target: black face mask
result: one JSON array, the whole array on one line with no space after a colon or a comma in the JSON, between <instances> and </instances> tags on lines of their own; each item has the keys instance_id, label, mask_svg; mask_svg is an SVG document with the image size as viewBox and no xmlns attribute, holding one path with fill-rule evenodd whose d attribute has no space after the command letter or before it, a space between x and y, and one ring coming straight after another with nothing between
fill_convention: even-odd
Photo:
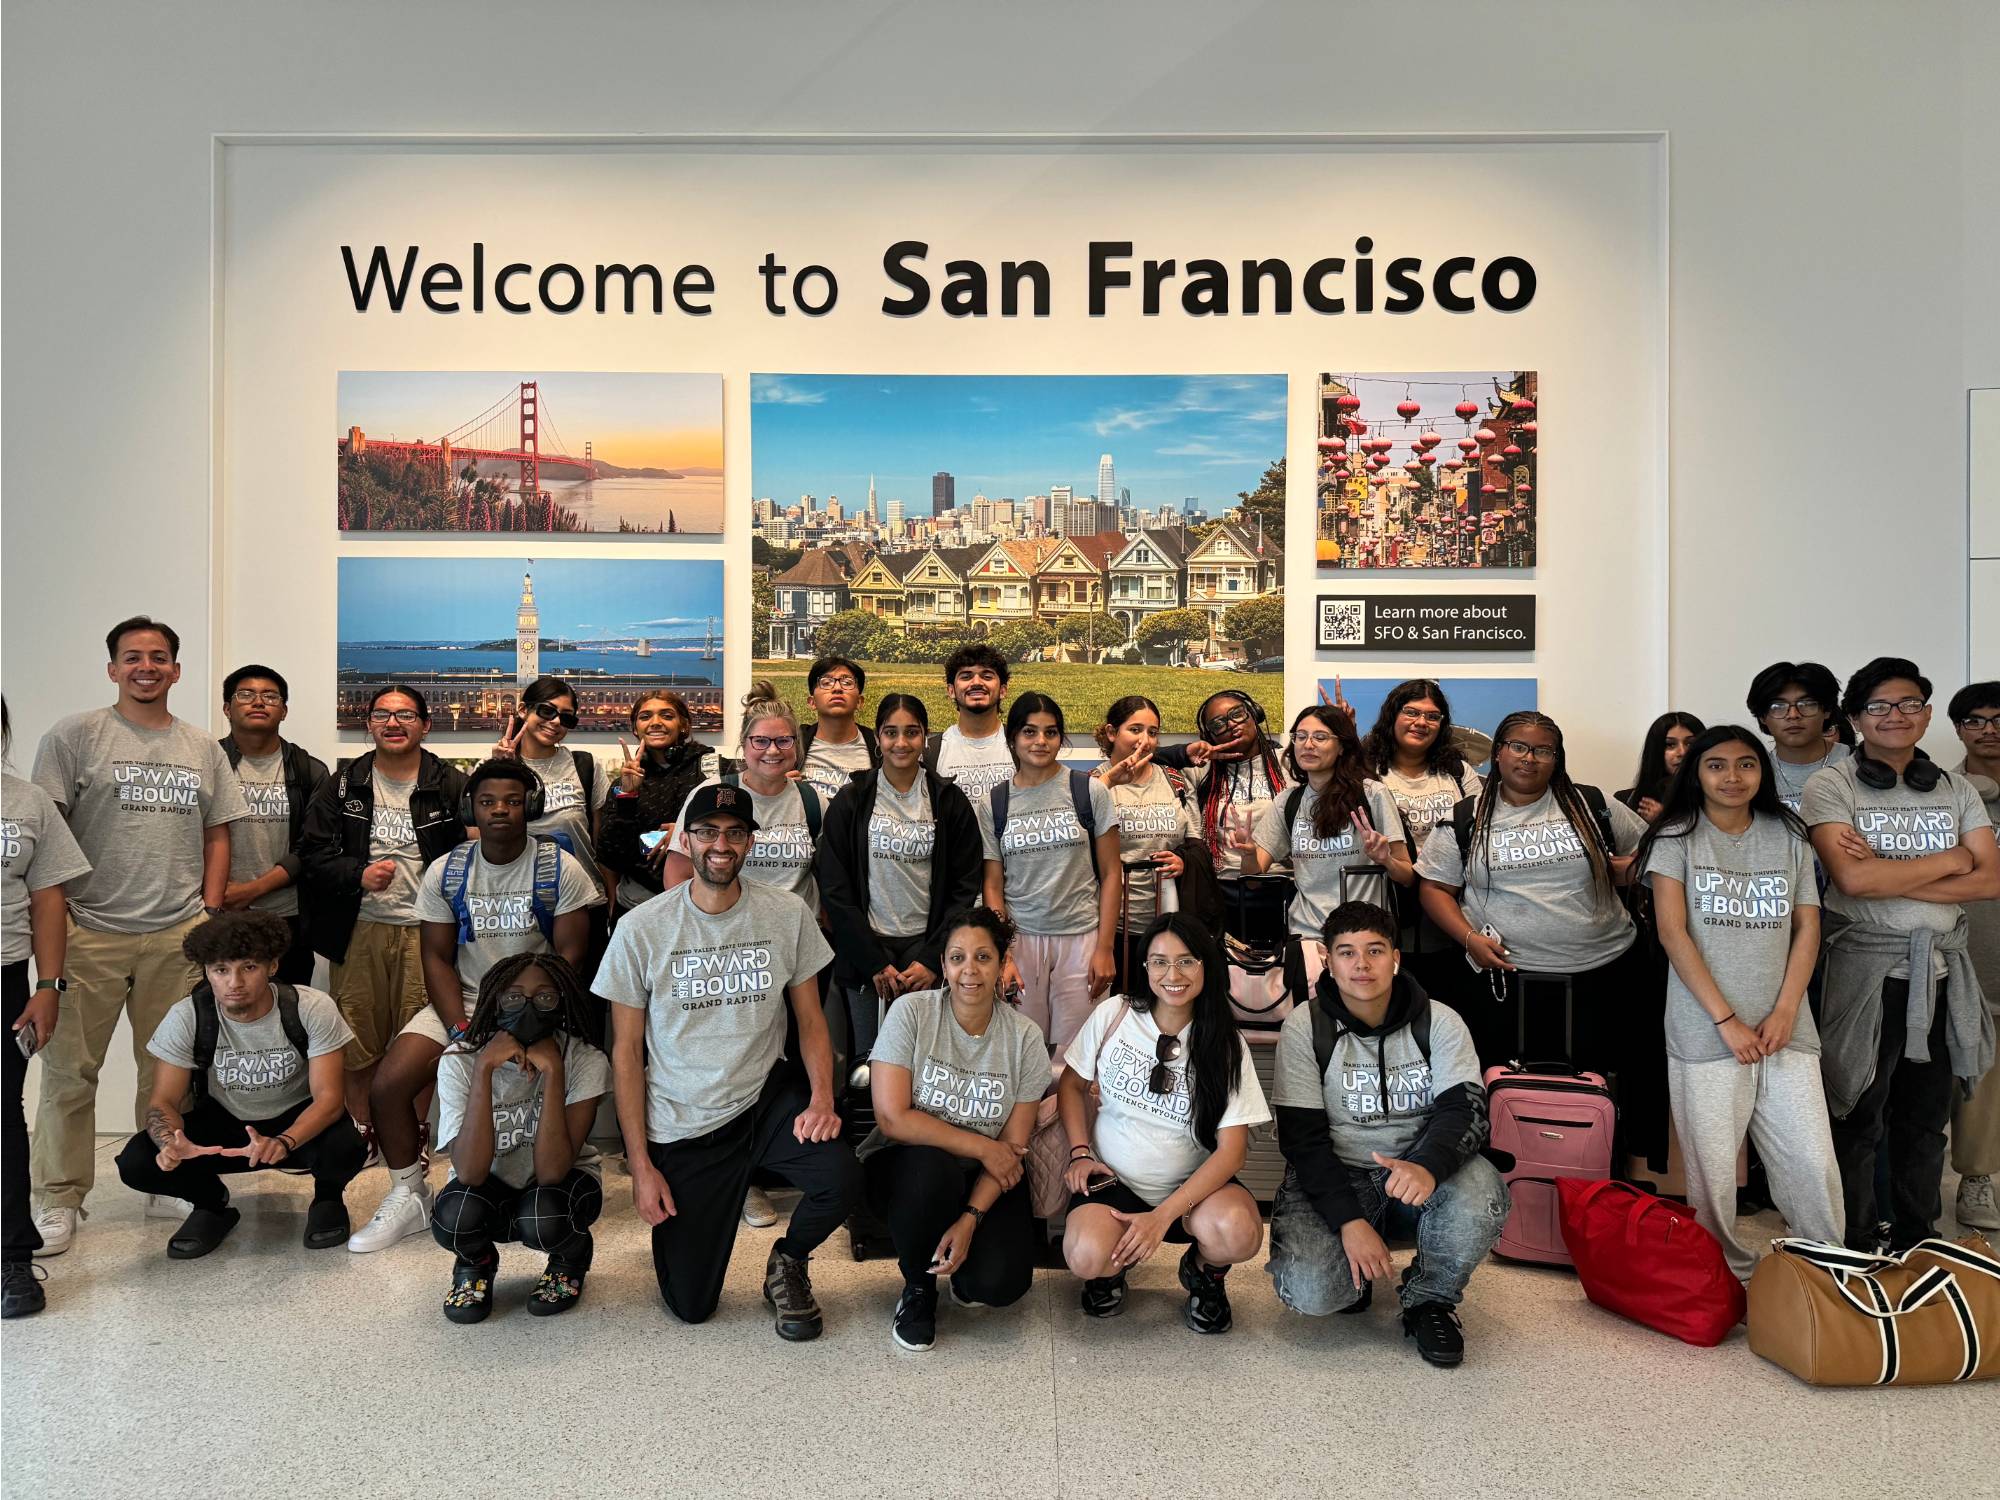
<instances>
[{"instance_id":1,"label":"black face mask","mask_svg":"<svg viewBox=\"0 0 2000 1500\"><path fill-rule=\"evenodd\" d=\"M531 1002L524 1002L519 1006L504 1012L498 1017L498 1029L511 1035L525 1048L554 1035L560 1030L561 1014L558 1008L542 1009Z\"/></svg>"}]
</instances>

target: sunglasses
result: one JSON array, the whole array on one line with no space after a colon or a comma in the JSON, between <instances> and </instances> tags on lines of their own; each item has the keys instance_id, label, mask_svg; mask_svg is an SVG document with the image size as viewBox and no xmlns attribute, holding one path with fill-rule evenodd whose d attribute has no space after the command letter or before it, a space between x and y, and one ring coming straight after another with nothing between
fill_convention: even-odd
<instances>
[{"instance_id":1,"label":"sunglasses","mask_svg":"<svg viewBox=\"0 0 2000 1500\"><path fill-rule=\"evenodd\" d=\"M542 721L558 721L565 729L574 729L580 721L579 716L575 711L561 709L551 702L538 702L532 706L532 712Z\"/></svg>"},{"instance_id":2,"label":"sunglasses","mask_svg":"<svg viewBox=\"0 0 2000 1500\"><path fill-rule=\"evenodd\" d=\"M1161 1095L1171 1093L1173 1086L1173 1076L1169 1064L1180 1057L1182 1050L1182 1039L1178 1036L1163 1034L1158 1037L1156 1044L1156 1062L1149 1076L1147 1087L1150 1093Z\"/></svg>"}]
</instances>

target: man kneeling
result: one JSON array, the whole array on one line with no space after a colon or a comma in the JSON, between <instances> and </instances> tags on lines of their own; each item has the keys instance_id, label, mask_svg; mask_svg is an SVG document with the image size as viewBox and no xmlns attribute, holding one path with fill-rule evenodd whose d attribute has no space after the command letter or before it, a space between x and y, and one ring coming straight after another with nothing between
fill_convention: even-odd
<instances>
[{"instance_id":1,"label":"man kneeling","mask_svg":"<svg viewBox=\"0 0 2000 1500\"><path fill-rule=\"evenodd\" d=\"M344 1244L350 1231L343 1190L362 1167L366 1149L345 1108L342 1050L353 1035L328 994L273 981L293 938L285 919L249 910L216 915L187 934L182 953L205 971L205 980L166 1013L147 1046L157 1062L145 1130L132 1137L116 1160L121 1181L138 1192L185 1199L194 1209L168 1242L169 1258L195 1259L214 1250L240 1220L221 1176L275 1167L311 1174L315 1184L303 1242L311 1249Z\"/></svg>"},{"instance_id":2,"label":"man kneeling","mask_svg":"<svg viewBox=\"0 0 2000 1500\"><path fill-rule=\"evenodd\" d=\"M1454 1366L1463 1358L1463 1336L1455 1310L1471 1274L1499 1237L1510 1204L1505 1182L1480 1153L1488 1138L1487 1106L1475 1048L1460 1017L1398 971L1397 921L1372 903L1348 902L1334 910L1323 927L1328 966L1309 1004L1290 1014L1280 1035L1274 1094L1280 1143L1289 1167L1273 1209L1269 1270L1283 1304L1308 1315L1363 1312L1372 1300L1372 1282L1392 1269L1382 1230L1414 1224L1419 1253L1403 1273L1400 1290L1404 1328L1427 1363Z\"/></svg>"}]
</instances>

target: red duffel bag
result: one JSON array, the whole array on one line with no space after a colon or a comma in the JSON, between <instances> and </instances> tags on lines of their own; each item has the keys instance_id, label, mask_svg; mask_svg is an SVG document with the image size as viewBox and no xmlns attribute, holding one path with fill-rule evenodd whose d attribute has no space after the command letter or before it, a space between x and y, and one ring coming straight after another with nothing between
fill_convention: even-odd
<instances>
[{"instance_id":1,"label":"red duffel bag","mask_svg":"<svg viewBox=\"0 0 2000 1500\"><path fill-rule=\"evenodd\" d=\"M1586 1294L1597 1305L1696 1346L1715 1346L1744 1318L1746 1291L1730 1271L1718 1241L1695 1221L1692 1210L1613 1180L1559 1179L1563 1236Z\"/></svg>"}]
</instances>

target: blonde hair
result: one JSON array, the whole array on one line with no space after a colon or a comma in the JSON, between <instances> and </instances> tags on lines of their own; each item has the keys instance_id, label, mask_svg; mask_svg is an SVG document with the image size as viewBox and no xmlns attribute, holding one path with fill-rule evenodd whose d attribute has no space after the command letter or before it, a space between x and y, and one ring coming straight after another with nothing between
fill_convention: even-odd
<instances>
[{"instance_id":1,"label":"blonde hair","mask_svg":"<svg viewBox=\"0 0 2000 1500\"><path fill-rule=\"evenodd\" d=\"M767 679L760 679L753 682L742 701L743 713L739 730L739 745L748 738L753 725L762 720L774 718L783 720L789 724L794 735L798 734L798 718L792 707L779 696L773 683Z\"/></svg>"}]
</instances>

